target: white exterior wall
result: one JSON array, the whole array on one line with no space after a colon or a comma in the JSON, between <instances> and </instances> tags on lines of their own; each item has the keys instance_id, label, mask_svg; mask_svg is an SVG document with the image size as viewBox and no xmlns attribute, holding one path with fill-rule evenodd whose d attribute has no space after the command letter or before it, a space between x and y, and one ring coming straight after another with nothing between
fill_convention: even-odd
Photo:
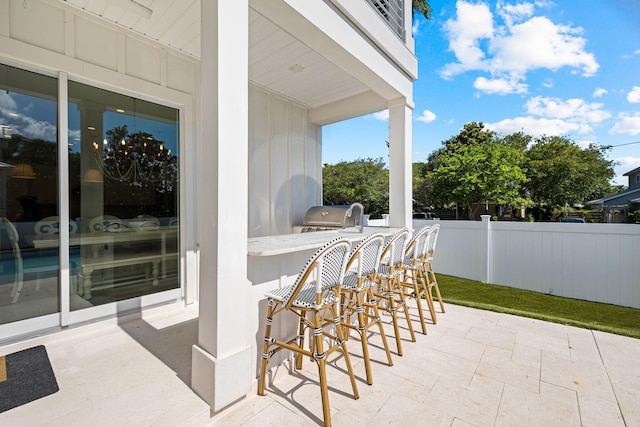
<instances>
[{"instance_id":1,"label":"white exterior wall","mask_svg":"<svg viewBox=\"0 0 640 427\"><path fill-rule=\"evenodd\" d=\"M182 262L182 281L185 285L184 299L189 303L195 302L197 294L196 202L194 190L198 169L196 164L197 152L197 124L194 118L199 70L198 61L125 31L60 2L44 0L1 0L0 5L0 59L3 63L39 73L56 77L61 73L66 73L68 79L180 109L181 218L181 248L185 248ZM110 315L106 310L103 315Z\"/></svg>"},{"instance_id":2,"label":"white exterior wall","mask_svg":"<svg viewBox=\"0 0 640 427\"><path fill-rule=\"evenodd\" d=\"M291 233L293 225L301 225L305 214L309 207L322 204L322 185L320 128L310 122L307 108L260 88L250 85L249 90L249 214L248 222L249 237L284 234Z\"/></svg>"},{"instance_id":3,"label":"white exterior wall","mask_svg":"<svg viewBox=\"0 0 640 427\"><path fill-rule=\"evenodd\" d=\"M180 109L182 187L181 192L181 216L185 218L181 246L186 248L184 278L187 285L185 296L188 303L195 302L197 295L197 268L196 227L197 209L195 192L199 167L196 161L200 156L201 148L198 142L198 122L195 117L199 72L198 61L127 32L76 9L57 2L30 0L25 8L22 1L0 1L0 57L4 63L36 72L56 76L58 72L66 72L69 79L174 107ZM321 144L320 127L311 123L307 108L263 89L249 85L249 213L248 224L250 237L289 233L293 224L300 224L307 209L322 202Z\"/></svg>"},{"instance_id":4,"label":"white exterior wall","mask_svg":"<svg viewBox=\"0 0 640 427\"><path fill-rule=\"evenodd\" d=\"M434 266L437 273L560 296L610 304L640 308L640 243L640 227L627 224L591 224L457 221L439 221L441 229L437 244ZM416 219L413 223L415 230L435 222ZM488 234L488 241L483 241L483 233Z\"/></svg>"},{"instance_id":5,"label":"white exterior wall","mask_svg":"<svg viewBox=\"0 0 640 427\"><path fill-rule=\"evenodd\" d=\"M258 325L239 325L232 320L254 318L246 313L254 307L247 277L246 236L289 233L291 225L300 223L308 207L321 203L321 139L319 126L387 108L394 108L392 148L397 155L390 172L398 184L400 209L395 212L398 226L409 221L410 198L406 199L410 170L411 134L412 84L417 76L417 60L413 54L413 44L388 36L389 30L369 6L348 0L315 1L213 0L201 1L202 47L207 50L201 61L173 50L101 18L57 0L0 0L0 60L4 63L43 74L66 75L69 79L176 108L180 110L182 280L187 303L200 300L199 341L193 349L192 386L216 411L247 393L251 385L251 346ZM360 81L368 90L357 95L311 109L247 83L247 18L249 6L323 57ZM279 269L298 270L302 259L287 259ZM137 308L134 300L116 305Z\"/></svg>"}]
</instances>

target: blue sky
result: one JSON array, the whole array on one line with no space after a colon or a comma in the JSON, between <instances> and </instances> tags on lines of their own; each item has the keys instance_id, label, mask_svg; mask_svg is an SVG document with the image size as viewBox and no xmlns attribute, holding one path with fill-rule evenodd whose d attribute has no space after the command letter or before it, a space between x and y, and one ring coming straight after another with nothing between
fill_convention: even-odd
<instances>
[{"instance_id":1,"label":"blue sky","mask_svg":"<svg viewBox=\"0 0 640 427\"><path fill-rule=\"evenodd\" d=\"M545 135L565 136L579 144L594 142L604 145L618 146L609 151L607 159L617 161L615 183L627 185L628 181L622 174L640 166L640 144L630 144L640 141L640 0L477 1L465 0L430 0L434 17L430 22L419 17L414 23L414 34L419 65L419 78L414 84L413 161L425 161L428 155L441 146L441 142L459 133L465 123L473 121L483 122L488 128L504 135L520 131L534 136ZM329 163L366 158L387 158L388 114L384 111L323 127L323 161Z\"/></svg>"}]
</instances>

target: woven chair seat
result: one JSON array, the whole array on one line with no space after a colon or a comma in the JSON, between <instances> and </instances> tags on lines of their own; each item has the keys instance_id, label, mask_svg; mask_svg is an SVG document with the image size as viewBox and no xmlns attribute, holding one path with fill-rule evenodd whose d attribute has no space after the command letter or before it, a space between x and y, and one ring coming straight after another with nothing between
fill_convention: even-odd
<instances>
[{"instance_id":1,"label":"woven chair seat","mask_svg":"<svg viewBox=\"0 0 640 427\"><path fill-rule=\"evenodd\" d=\"M293 306L304 308L311 308L315 307L316 299L316 285L314 280L313 282L306 283L292 303ZM285 300L288 295L290 295L292 286L282 288L273 290L265 293L265 297L282 302ZM325 294L321 304L322 306L333 303L337 301L336 295L331 290Z\"/></svg>"},{"instance_id":2,"label":"woven chair seat","mask_svg":"<svg viewBox=\"0 0 640 427\"><path fill-rule=\"evenodd\" d=\"M384 279L394 278L398 276L401 272L401 271L397 269L395 269L392 274L390 266L386 264L380 264L378 269L377 276L379 278L386 278Z\"/></svg>"},{"instance_id":3,"label":"woven chair seat","mask_svg":"<svg viewBox=\"0 0 640 427\"><path fill-rule=\"evenodd\" d=\"M358 276L357 272L350 271L352 272L346 272L344 278L342 288L344 290L354 290L358 289ZM373 284L369 278L363 278L361 289L365 289L372 286Z\"/></svg>"},{"instance_id":4,"label":"woven chair seat","mask_svg":"<svg viewBox=\"0 0 640 427\"><path fill-rule=\"evenodd\" d=\"M424 263L417 259L414 265L413 261L407 262L403 262L402 269L407 269L405 270L414 269L424 269Z\"/></svg>"}]
</instances>

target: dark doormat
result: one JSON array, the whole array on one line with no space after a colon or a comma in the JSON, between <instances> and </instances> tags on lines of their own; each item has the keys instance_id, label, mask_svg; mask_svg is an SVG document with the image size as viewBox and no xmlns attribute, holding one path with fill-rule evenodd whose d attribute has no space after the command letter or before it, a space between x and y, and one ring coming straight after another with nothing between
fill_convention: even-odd
<instances>
[{"instance_id":1,"label":"dark doormat","mask_svg":"<svg viewBox=\"0 0 640 427\"><path fill-rule=\"evenodd\" d=\"M59 388L48 357L45 347L41 345L4 356L0 356L0 413L57 392Z\"/></svg>"}]
</instances>

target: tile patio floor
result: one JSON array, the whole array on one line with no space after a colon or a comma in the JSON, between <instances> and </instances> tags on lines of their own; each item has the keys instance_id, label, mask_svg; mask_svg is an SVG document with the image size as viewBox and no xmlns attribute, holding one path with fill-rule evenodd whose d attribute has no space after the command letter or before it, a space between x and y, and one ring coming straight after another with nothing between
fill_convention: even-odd
<instances>
[{"instance_id":1,"label":"tile patio floor","mask_svg":"<svg viewBox=\"0 0 640 427\"><path fill-rule=\"evenodd\" d=\"M337 352L328 370L333 426L563 426L640 426L640 340L448 304L446 313L439 316L437 325L428 325L428 335L417 334L417 343L408 342L408 332L403 330L404 357L393 355L394 366L388 367L379 348L372 351L374 384L366 386L358 340L350 340L349 345L360 394L360 400L352 400L347 376L342 372L344 360ZM0 426L284 426L311 426L323 423L315 365L306 360L302 372L289 373L284 366L272 374L266 397L257 396L255 391L229 409L213 415L206 404L190 390L191 345L197 341L197 306L184 307L179 304L150 310L140 315L102 322L0 348L2 355L40 344L46 345L60 388L57 393L0 414ZM370 340L375 346L380 337L374 334ZM391 338L389 342L393 354L396 341Z\"/></svg>"}]
</instances>

